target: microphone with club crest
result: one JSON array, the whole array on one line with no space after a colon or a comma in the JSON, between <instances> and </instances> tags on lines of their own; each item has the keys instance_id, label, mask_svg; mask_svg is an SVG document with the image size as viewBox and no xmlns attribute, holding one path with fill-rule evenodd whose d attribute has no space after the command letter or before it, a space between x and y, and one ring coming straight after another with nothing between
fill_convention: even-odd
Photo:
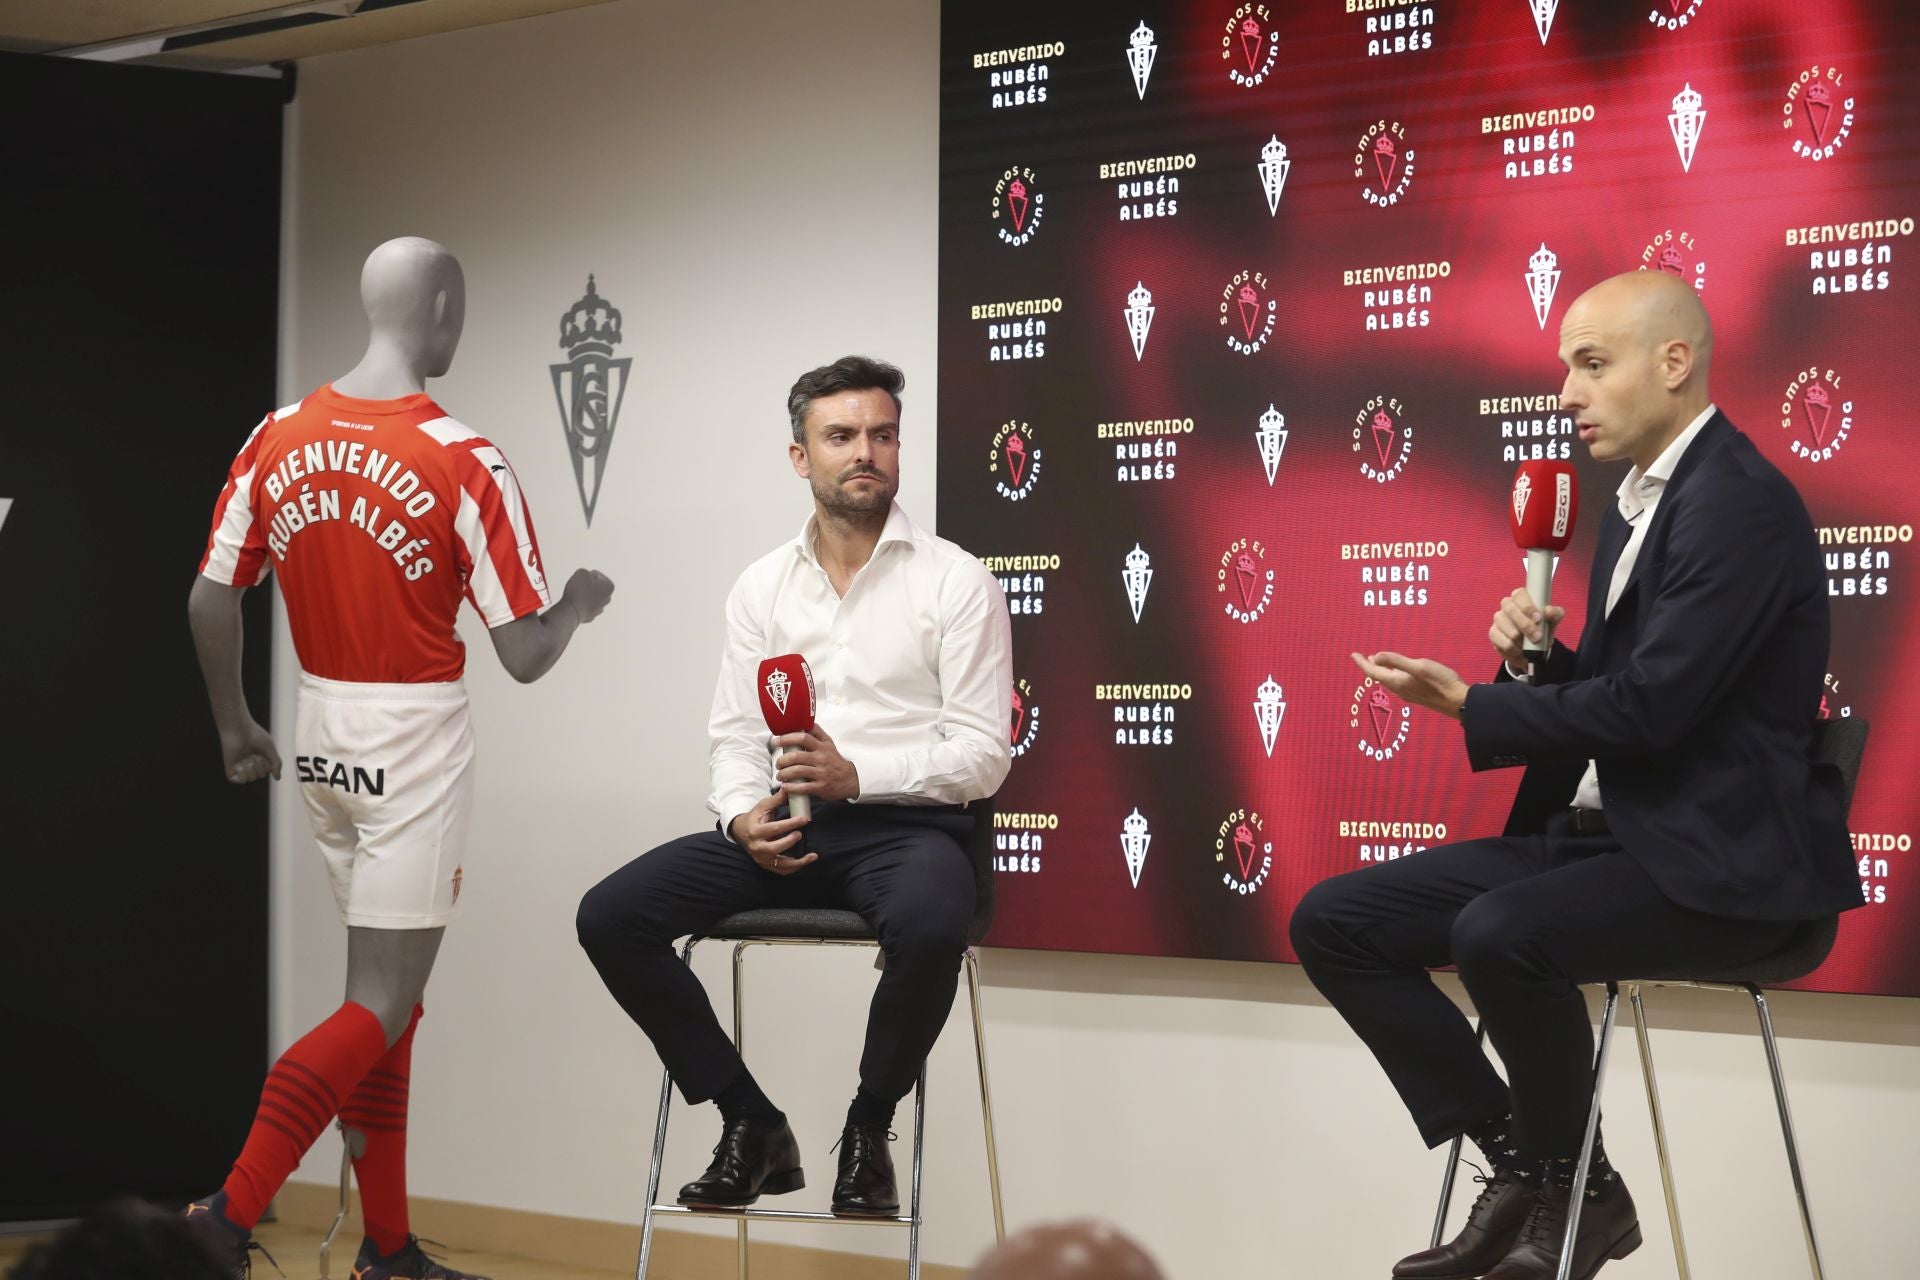
<instances>
[{"instance_id":1,"label":"microphone with club crest","mask_svg":"<svg viewBox=\"0 0 1920 1280\"><path fill-rule=\"evenodd\" d=\"M1538 681L1543 676L1552 644L1552 631L1544 616L1550 602L1555 556L1569 545L1578 510L1578 480L1570 462L1537 459L1522 463L1515 473L1509 504L1510 526L1516 544L1526 552L1527 592L1543 615L1540 640L1524 640L1529 673Z\"/></svg>"},{"instance_id":2,"label":"microphone with club crest","mask_svg":"<svg viewBox=\"0 0 1920 1280\"><path fill-rule=\"evenodd\" d=\"M810 666L802 655L795 653L764 659L759 668L758 691L759 701L767 727L776 736L806 732L813 726L815 715L815 688ZM789 793L787 799L790 816L805 819L811 819L809 795Z\"/></svg>"}]
</instances>

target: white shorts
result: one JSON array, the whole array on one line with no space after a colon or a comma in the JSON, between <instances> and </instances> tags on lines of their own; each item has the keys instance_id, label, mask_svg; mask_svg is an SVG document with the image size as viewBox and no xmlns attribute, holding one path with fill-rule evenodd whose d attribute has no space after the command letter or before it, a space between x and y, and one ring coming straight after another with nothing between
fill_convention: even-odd
<instances>
[{"instance_id":1,"label":"white shorts","mask_svg":"<svg viewBox=\"0 0 1920 1280\"><path fill-rule=\"evenodd\" d=\"M342 920L348 926L399 929L445 926L456 914L472 800L474 750L464 683L372 684L330 681L302 673L298 708L295 767L316 839L325 857Z\"/></svg>"}]
</instances>

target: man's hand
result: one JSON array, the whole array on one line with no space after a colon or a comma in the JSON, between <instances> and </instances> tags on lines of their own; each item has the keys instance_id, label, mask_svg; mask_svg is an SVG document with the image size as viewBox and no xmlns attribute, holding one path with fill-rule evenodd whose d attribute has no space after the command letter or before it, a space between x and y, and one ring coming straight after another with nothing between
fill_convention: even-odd
<instances>
[{"instance_id":1,"label":"man's hand","mask_svg":"<svg viewBox=\"0 0 1920 1280\"><path fill-rule=\"evenodd\" d=\"M775 745L787 750L777 758L777 781L788 793L806 795L829 801L853 800L861 793L856 767L839 752L832 738L816 723L808 732L783 735L775 739Z\"/></svg>"},{"instance_id":2,"label":"man's hand","mask_svg":"<svg viewBox=\"0 0 1920 1280\"><path fill-rule=\"evenodd\" d=\"M1565 609L1558 606L1549 606L1542 612L1524 588L1518 588L1504 600L1494 616L1489 635L1493 646L1507 665L1510 672L1523 673L1529 668L1523 642L1529 640L1539 642L1550 636L1552 630L1565 616Z\"/></svg>"},{"instance_id":3,"label":"man's hand","mask_svg":"<svg viewBox=\"0 0 1920 1280\"><path fill-rule=\"evenodd\" d=\"M606 575L598 571L582 568L571 576L563 592L561 601L574 609L580 624L591 622L605 609L614 591L614 585Z\"/></svg>"},{"instance_id":4,"label":"man's hand","mask_svg":"<svg viewBox=\"0 0 1920 1280\"><path fill-rule=\"evenodd\" d=\"M237 784L251 783L269 775L278 780L282 771L281 759L271 735L250 717L245 724L231 730L221 729L220 736L224 770L228 781Z\"/></svg>"},{"instance_id":5,"label":"man's hand","mask_svg":"<svg viewBox=\"0 0 1920 1280\"><path fill-rule=\"evenodd\" d=\"M795 857L788 854L802 839L802 830L807 824L807 819L791 818L775 821L769 815L783 800L778 793L763 798L749 810L735 818L729 828L730 837L761 867L776 874L788 875L817 860L818 854L811 852Z\"/></svg>"},{"instance_id":6,"label":"man's hand","mask_svg":"<svg viewBox=\"0 0 1920 1280\"><path fill-rule=\"evenodd\" d=\"M1430 660L1409 658L1394 652L1385 651L1368 656L1355 652L1351 655L1356 664L1373 680L1404 700L1459 720L1469 686L1450 668Z\"/></svg>"}]
</instances>

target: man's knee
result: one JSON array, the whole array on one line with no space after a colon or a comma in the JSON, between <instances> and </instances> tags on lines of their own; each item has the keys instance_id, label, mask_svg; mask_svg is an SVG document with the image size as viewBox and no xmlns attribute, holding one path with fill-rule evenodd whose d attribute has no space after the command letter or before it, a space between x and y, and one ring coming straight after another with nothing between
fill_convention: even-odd
<instances>
[{"instance_id":1,"label":"man's knee","mask_svg":"<svg viewBox=\"0 0 1920 1280\"><path fill-rule=\"evenodd\" d=\"M639 913L635 910L634 895L615 884L619 872L601 881L583 896L576 913L576 932L580 945L591 957L600 955L622 938L632 939L640 930Z\"/></svg>"},{"instance_id":2,"label":"man's knee","mask_svg":"<svg viewBox=\"0 0 1920 1280\"><path fill-rule=\"evenodd\" d=\"M1524 924L1497 894L1486 894L1468 903L1457 915L1450 934L1450 954L1463 979L1470 982L1477 976L1514 970L1520 961Z\"/></svg>"},{"instance_id":3,"label":"man's knee","mask_svg":"<svg viewBox=\"0 0 1920 1280\"><path fill-rule=\"evenodd\" d=\"M967 943L967 928L972 912L963 914L951 909L939 912L916 912L890 923L877 932L889 966L897 965L912 970L940 971L949 968L956 969Z\"/></svg>"},{"instance_id":4,"label":"man's knee","mask_svg":"<svg viewBox=\"0 0 1920 1280\"><path fill-rule=\"evenodd\" d=\"M1289 938L1297 957L1306 965L1323 956L1336 945L1341 935L1335 922L1342 914L1341 910L1349 895L1348 876L1342 875L1321 881L1312 886L1296 906L1289 921Z\"/></svg>"}]
</instances>

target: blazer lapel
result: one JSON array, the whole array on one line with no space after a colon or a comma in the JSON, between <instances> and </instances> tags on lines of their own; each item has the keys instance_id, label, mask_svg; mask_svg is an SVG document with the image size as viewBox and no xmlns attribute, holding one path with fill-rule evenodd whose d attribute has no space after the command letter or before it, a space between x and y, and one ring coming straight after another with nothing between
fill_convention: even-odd
<instances>
[{"instance_id":1,"label":"blazer lapel","mask_svg":"<svg viewBox=\"0 0 1920 1280\"><path fill-rule=\"evenodd\" d=\"M1613 573L1630 535L1630 526L1620 514L1616 503L1610 501L1602 518L1590 582L1586 617L1579 645L1577 669L1584 676L1596 669L1606 622L1606 602Z\"/></svg>"}]
</instances>

